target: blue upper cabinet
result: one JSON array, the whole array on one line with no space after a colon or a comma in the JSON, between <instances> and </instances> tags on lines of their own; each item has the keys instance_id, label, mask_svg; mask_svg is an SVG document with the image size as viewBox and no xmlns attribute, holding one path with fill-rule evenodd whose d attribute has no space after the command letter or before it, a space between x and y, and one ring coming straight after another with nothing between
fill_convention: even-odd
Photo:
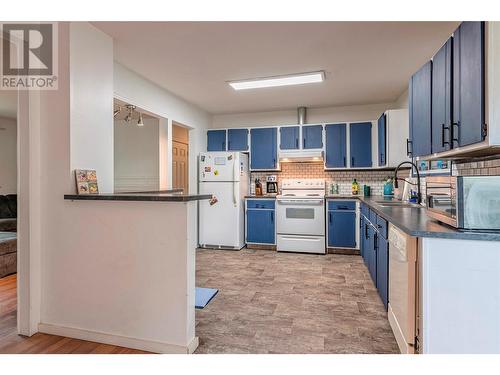
<instances>
[{"instance_id":1,"label":"blue upper cabinet","mask_svg":"<svg viewBox=\"0 0 500 375\"><path fill-rule=\"evenodd\" d=\"M387 165L387 134L386 115L382 114L378 120L378 166L383 166Z\"/></svg>"},{"instance_id":2,"label":"blue upper cabinet","mask_svg":"<svg viewBox=\"0 0 500 375\"><path fill-rule=\"evenodd\" d=\"M227 146L228 151L248 151L249 148L248 143L248 129L229 129L228 132L228 148Z\"/></svg>"},{"instance_id":3,"label":"blue upper cabinet","mask_svg":"<svg viewBox=\"0 0 500 375\"><path fill-rule=\"evenodd\" d=\"M302 139L303 137L302 146L303 149L318 149L323 148L323 125L303 125L302 128Z\"/></svg>"},{"instance_id":4,"label":"blue upper cabinet","mask_svg":"<svg viewBox=\"0 0 500 375\"><path fill-rule=\"evenodd\" d=\"M451 99L452 93L451 89L452 73L452 39L450 38L434 56L432 64L432 133L432 152L442 152L451 148L451 107Z\"/></svg>"},{"instance_id":5,"label":"blue upper cabinet","mask_svg":"<svg viewBox=\"0 0 500 375\"><path fill-rule=\"evenodd\" d=\"M285 127L280 127L280 150L294 150L300 148L299 142L300 138L300 126L289 126Z\"/></svg>"},{"instance_id":6,"label":"blue upper cabinet","mask_svg":"<svg viewBox=\"0 0 500 375\"><path fill-rule=\"evenodd\" d=\"M409 117L409 132L410 136L408 148L411 157L427 155L431 153L431 106L432 62L429 61L418 71L411 77L409 87L409 108L410 112Z\"/></svg>"},{"instance_id":7,"label":"blue upper cabinet","mask_svg":"<svg viewBox=\"0 0 500 375\"><path fill-rule=\"evenodd\" d=\"M453 118L452 135L454 146L463 146L480 142L485 138L486 133L484 107L485 68L484 57L484 22L463 22L455 32L453 38Z\"/></svg>"},{"instance_id":8,"label":"blue upper cabinet","mask_svg":"<svg viewBox=\"0 0 500 375\"><path fill-rule=\"evenodd\" d=\"M207 132L207 151L226 151L226 130L210 130L208 131Z\"/></svg>"},{"instance_id":9,"label":"blue upper cabinet","mask_svg":"<svg viewBox=\"0 0 500 375\"><path fill-rule=\"evenodd\" d=\"M255 128L250 130L251 143L250 160L250 169L255 170L277 170L277 128Z\"/></svg>"},{"instance_id":10,"label":"blue upper cabinet","mask_svg":"<svg viewBox=\"0 0 500 375\"><path fill-rule=\"evenodd\" d=\"M350 143L351 167L356 168L365 168L372 167L372 138L371 134L372 126L372 122L364 122L360 123L350 123Z\"/></svg>"},{"instance_id":11,"label":"blue upper cabinet","mask_svg":"<svg viewBox=\"0 0 500 375\"><path fill-rule=\"evenodd\" d=\"M325 126L326 149L325 156L325 168L342 168L346 167L346 124L344 123L342 124L329 124Z\"/></svg>"}]
</instances>

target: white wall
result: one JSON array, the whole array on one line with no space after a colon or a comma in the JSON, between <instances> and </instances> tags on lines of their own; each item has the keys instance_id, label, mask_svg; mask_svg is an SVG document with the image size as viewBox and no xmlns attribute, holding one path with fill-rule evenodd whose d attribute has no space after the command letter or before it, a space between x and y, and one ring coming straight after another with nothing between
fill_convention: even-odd
<instances>
[{"instance_id":1,"label":"white wall","mask_svg":"<svg viewBox=\"0 0 500 375\"><path fill-rule=\"evenodd\" d=\"M361 105L317 108L308 108L307 113L307 123L311 124L318 123L327 123L375 120L386 110L391 109L395 109L408 108L408 94L406 90L394 103L385 103ZM246 113L241 113L213 115L211 124L211 128L245 127L250 126L272 126L292 124L297 124L297 109L289 110Z\"/></svg>"},{"instance_id":2,"label":"white wall","mask_svg":"<svg viewBox=\"0 0 500 375\"><path fill-rule=\"evenodd\" d=\"M78 169L95 169L97 173L100 192L113 192L113 106L113 42L111 38L86 22L71 23L70 66L71 85L70 89L71 105L71 170Z\"/></svg>"},{"instance_id":3,"label":"white wall","mask_svg":"<svg viewBox=\"0 0 500 375\"><path fill-rule=\"evenodd\" d=\"M59 90L34 92L34 100L29 102L29 112L22 111L20 118L21 201L20 210L19 255L22 273L19 277L22 306L21 317L30 313L30 327L20 329L26 334L35 333L38 327L65 335L81 334L90 340L118 339L118 345L151 345L161 351L180 349L192 344L195 320L194 303L196 224L196 204L148 202L74 202L63 199L63 195L75 192L72 157L81 158L81 145L74 143L80 140L73 131L73 119L80 127L79 131L90 152L97 146L110 172L100 174L101 188L113 182L112 114L113 92L94 84L81 82L70 103L70 22L59 24ZM204 126L208 126L209 118L207 114L158 88L133 73L120 74L118 91L129 95L147 107L197 128L204 135L196 143L205 144ZM109 103L110 130L101 118L103 127L93 127L93 138L104 137L109 148L93 143L85 129L84 118L70 114L77 102L86 105L85 110L102 114ZM95 56L103 65L91 61L79 71L73 66L71 77L80 80L82 73L90 79L101 74L101 68L110 72L113 45L109 42L108 49L99 46L103 56ZM88 25L78 24L71 27L76 34L71 40L89 53L107 38ZM71 46L72 60L84 51L74 51L77 45ZM103 86L108 87L110 77L101 77ZM87 42L96 38L92 46Z\"/></svg>"},{"instance_id":4,"label":"white wall","mask_svg":"<svg viewBox=\"0 0 500 375\"><path fill-rule=\"evenodd\" d=\"M0 194L4 195L7 194L17 194L17 123L16 119L4 118L0 117Z\"/></svg>"},{"instance_id":5,"label":"white wall","mask_svg":"<svg viewBox=\"0 0 500 375\"><path fill-rule=\"evenodd\" d=\"M138 191L152 191L159 190L160 182L160 139L159 120L154 118L144 118L144 127L138 127L135 122L127 123L123 120L114 120L114 186L115 192Z\"/></svg>"},{"instance_id":6,"label":"white wall","mask_svg":"<svg viewBox=\"0 0 500 375\"><path fill-rule=\"evenodd\" d=\"M168 135L167 155L171 155L172 149L171 140L172 128L172 121L178 122L190 127L190 142L189 147L190 151L189 162L190 166L189 171L189 188L190 192L197 192L197 168L192 166L197 166L197 155L202 151L206 151L206 129L210 127L211 116L203 110L189 103L140 76L134 72L115 62L114 69L114 88L115 96L119 99L142 108L160 117L168 119L167 129ZM171 162L168 162L168 188L172 187ZM159 163L163 163L162 159Z\"/></svg>"},{"instance_id":7,"label":"white wall","mask_svg":"<svg viewBox=\"0 0 500 375\"><path fill-rule=\"evenodd\" d=\"M409 105L408 89L406 89L395 102L394 105L394 109L408 109Z\"/></svg>"},{"instance_id":8,"label":"white wall","mask_svg":"<svg viewBox=\"0 0 500 375\"><path fill-rule=\"evenodd\" d=\"M374 104L353 106L315 108L309 108L307 112L307 123L315 123L375 120L379 117L381 113L391 107L393 103L383 103L381 104ZM240 127L251 126L272 126L297 123L297 112L295 108L290 110L234 114L214 115L211 126L213 128Z\"/></svg>"}]
</instances>

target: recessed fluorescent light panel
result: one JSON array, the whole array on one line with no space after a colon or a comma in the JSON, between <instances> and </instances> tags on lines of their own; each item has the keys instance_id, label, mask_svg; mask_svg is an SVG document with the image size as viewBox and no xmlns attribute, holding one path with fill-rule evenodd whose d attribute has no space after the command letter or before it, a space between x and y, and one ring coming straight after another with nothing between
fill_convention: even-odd
<instances>
[{"instance_id":1,"label":"recessed fluorescent light panel","mask_svg":"<svg viewBox=\"0 0 500 375\"><path fill-rule=\"evenodd\" d=\"M269 77L264 78L252 79L233 81L229 81L228 84L236 90L242 90L259 88L274 87L305 84L323 82L325 78L324 71L317 71L319 72L302 73L289 75Z\"/></svg>"}]
</instances>

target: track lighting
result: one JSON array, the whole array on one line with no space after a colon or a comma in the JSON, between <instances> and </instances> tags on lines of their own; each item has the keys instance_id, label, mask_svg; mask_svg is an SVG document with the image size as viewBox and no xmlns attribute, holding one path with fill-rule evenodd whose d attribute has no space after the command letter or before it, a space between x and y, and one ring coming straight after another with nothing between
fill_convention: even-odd
<instances>
[{"instance_id":1,"label":"track lighting","mask_svg":"<svg viewBox=\"0 0 500 375\"><path fill-rule=\"evenodd\" d=\"M139 113L139 119L137 123L137 126L141 127L144 126L142 114L143 113Z\"/></svg>"}]
</instances>

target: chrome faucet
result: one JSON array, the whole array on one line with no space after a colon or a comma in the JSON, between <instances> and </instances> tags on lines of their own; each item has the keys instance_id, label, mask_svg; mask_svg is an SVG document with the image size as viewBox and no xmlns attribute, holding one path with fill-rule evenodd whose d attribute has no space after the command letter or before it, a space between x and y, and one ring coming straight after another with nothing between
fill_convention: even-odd
<instances>
[{"instance_id":1,"label":"chrome faucet","mask_svg":"<svg viewBox=\"0 0 500 375\"><path fill-rule=\"evenodd\" d=\"M398 189L398 182L399 178L397 176L398 171L401 166L405 164L410 164L413 168L414 166L417 176L417 204L421 204L422 200L421 193L420 176L417 165L414 163L410 161L402 161L396 168L394 174L394 187ZM414 185L416 184L410 182L405 179L400 179L410 184L410 185Z\"/></svg>"}]
</instances>

